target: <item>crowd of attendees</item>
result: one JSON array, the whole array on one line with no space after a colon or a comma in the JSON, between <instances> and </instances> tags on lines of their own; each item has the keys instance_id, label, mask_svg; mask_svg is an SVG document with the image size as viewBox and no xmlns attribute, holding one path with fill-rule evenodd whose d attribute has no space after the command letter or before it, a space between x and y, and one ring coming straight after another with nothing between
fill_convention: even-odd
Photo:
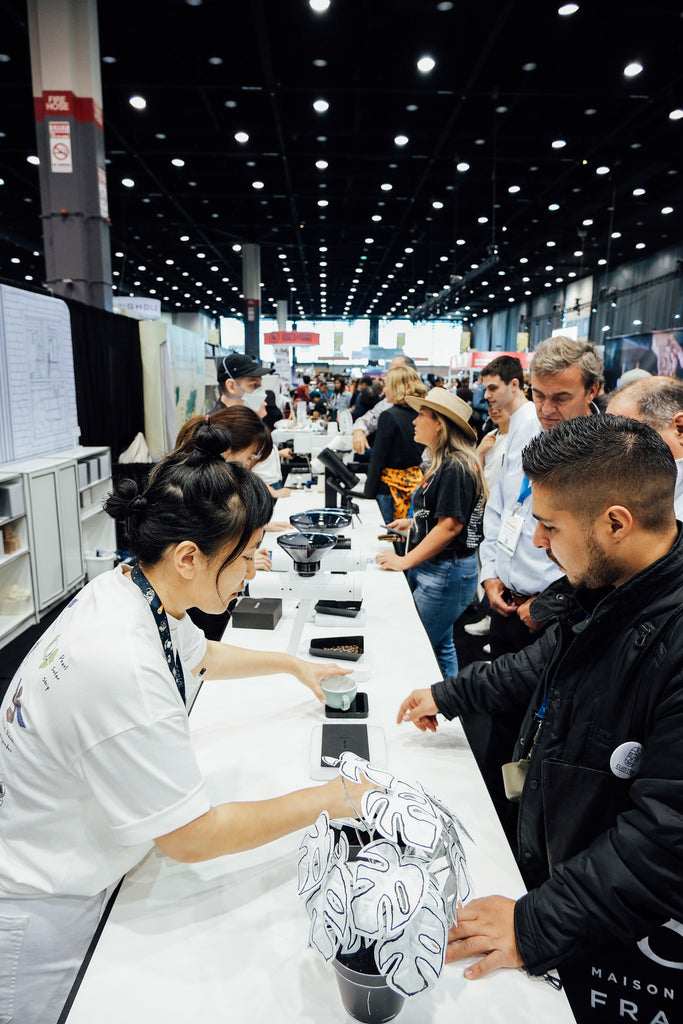
<instances>
[{"instance_id":1,"label":"crowd of attendees","mask_svg":"<svg viewBox=\"0 0 683 1024\"><path fill-rule=\"evenodd\" d=\"M92 580L28 654L2 707L6 738L0 753L4 825L0 854L4 960L11 970L11 990L0 992L0 1017L33 1024L56 1018L100 915L106 889L152 847L179 861L197 861L256 846L313 823L322 809L338 817L363 796L368 783L316 787L258 803L211 805L192 751L185 706L201 676L220 679L289 672L321 699L320 679L346 669L219 644L231 602L269 557L260 546L264 529L287 529L272 519L275 500L284 496L281 463L293 454L272 444L273 425L296 420L301 402L310 418L351 416L354 455L366 468L365 498L376 500L396 543L377 554L379 569L405 575L437 660L441 679L406 696L397 719L432 734L443 719L460 718L529 891L517 900L490 894L469 901L449 934L445 960L474 959L464 974L472 980L506 966L541 975L557 966L570 989L595 950L606 948L625 974L635 942L683 918L683 632L683 539L683 381L674 375L623 374L614 393L605 394L602 360L592 343L552 336L535 349L527 376L515 355L500 354L482 370L477 381L423 380L410 356L397 356L385 376L305 378L284 396L262 386L269 369L245 354L228 354L217 367L220 395L210 411L185 423L171 452L154 468L144 489L131 479L118 481L104 508L124 526L137 561ZM453 639L455 622L478 599L491 657L460 669ZM44 683L59 641L59 694ZM70 853L66 875L54 857L54 835Z\"/></svg>"}]
</instances>

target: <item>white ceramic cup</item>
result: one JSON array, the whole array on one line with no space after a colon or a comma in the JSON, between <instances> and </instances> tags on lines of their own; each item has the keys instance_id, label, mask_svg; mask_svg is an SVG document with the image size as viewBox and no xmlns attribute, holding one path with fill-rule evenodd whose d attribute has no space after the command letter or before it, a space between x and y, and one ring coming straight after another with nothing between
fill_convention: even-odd
<instances>
[{"instance_id":1,"label":"white ceramic cup","mask_svg":"<svg viewBox=\"0 0 683 1024\"><path fill-rule=\"evenodd\" d=\"M320 682L327 706L334 709L345 711L349 709L357 693L357 682L351 675L326 677Z\"/></svg>"}]
</instances>

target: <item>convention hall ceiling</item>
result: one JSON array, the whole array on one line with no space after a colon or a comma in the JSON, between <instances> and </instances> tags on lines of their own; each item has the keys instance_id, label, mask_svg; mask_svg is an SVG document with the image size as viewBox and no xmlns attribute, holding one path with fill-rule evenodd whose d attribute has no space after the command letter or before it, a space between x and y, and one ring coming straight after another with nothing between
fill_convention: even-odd
<instances>
[{"instance_id":1,"label":"convention hall ceiling","mask_svg":"<svg viewBox=\"0 0 683 1024\"><path fill-rule=\"evenodd\" d=\"M305 0L103 0L99 4L101 66L114 282L121 293L155 294L166 308L228 315L241 309L241 242L260 244L264 315L288 297L291 318L401 316L443 292L439 315L478 316L587 275L595 275L679 241L682 237L683 61L681 3L581 1L567 14L561 0L451 0L332 0L324 12ZM0 0L0 277L6 281L44 280L38 168L27 161L36 151L25 3ZM146 102L141 110L130 104L136 95ZM431 70L419 70L423 58L431 58Z\"/></svg>"}]
</instances>

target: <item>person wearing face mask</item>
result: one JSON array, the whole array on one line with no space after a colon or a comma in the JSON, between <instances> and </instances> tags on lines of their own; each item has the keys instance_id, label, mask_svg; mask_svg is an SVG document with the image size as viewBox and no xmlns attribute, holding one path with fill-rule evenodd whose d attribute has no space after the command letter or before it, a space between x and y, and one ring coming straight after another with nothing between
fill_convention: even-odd
<instances>
[{"instance_id":1,"label":"person wearing face mask","mask_svg":"<svg viewBox=\"0 0 683 1024\"><path fill-rule=\"evenodd\" d=\"M262 377L271 372L269 368L261 365L251 357L245 354L231 352L217 362L217 378L221 393L220 397L209 411L210 416L224 408L239 404L251 410L263 419L266 414L266 390L262 383ZM282 487L282 475L279 456L277 451L270 453L255 471L264 480L273 499L284 498L291 494L290 489Z\"/></svg>"},{"instance_id":2,"label":"person wearing face mask","mask_svg":"<svg viewBox=\"0 0 683 1024\"><path fill-rule=\"evenodd\" d=\"M260 409L266 400L266 392L262 384L262 377L270 372L269 368L261 365L251 357L245 354L231 352L217 361L217 380L221 393L219 398L208 412L211 414L236 403L242 403L258 414L266 411Z\"/></svg>"}]
</instances>

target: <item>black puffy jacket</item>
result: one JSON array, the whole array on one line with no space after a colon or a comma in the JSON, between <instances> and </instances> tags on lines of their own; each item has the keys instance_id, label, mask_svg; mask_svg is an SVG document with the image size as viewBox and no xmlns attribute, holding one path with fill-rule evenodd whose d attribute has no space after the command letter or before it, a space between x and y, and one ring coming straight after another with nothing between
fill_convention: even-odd
<instances>
[{"instance_id":1,"label":"black puffy jacket","mask_svg":"<svg viewBox=\"0 0 683 1024\"><path fill-rule=\"evenodd\" d=\"M508 714L517 710L523 718L515 759L536 732L535 715L547 693L547 709L530 763L519 806L518 862L529 891L516 905L515 926L519 951L530 973L541 973L617 934L624 941L641 937L671 918L683 919L683 617L675 618L683 608L683 536L680 525L678 538L670 552L619 587L599 596L591 611L576 595L555 584L542 599L557 610L565 609L537 642L517 654L504 656L491 664L477 663L431 688L438 707L448 719L471 710ZM644 746L637 777L621 780L610 771L610 756L617 746L630 740ZM509 759L509 751L501 751L501 763Z\"/></svg>"}]
</instances>

